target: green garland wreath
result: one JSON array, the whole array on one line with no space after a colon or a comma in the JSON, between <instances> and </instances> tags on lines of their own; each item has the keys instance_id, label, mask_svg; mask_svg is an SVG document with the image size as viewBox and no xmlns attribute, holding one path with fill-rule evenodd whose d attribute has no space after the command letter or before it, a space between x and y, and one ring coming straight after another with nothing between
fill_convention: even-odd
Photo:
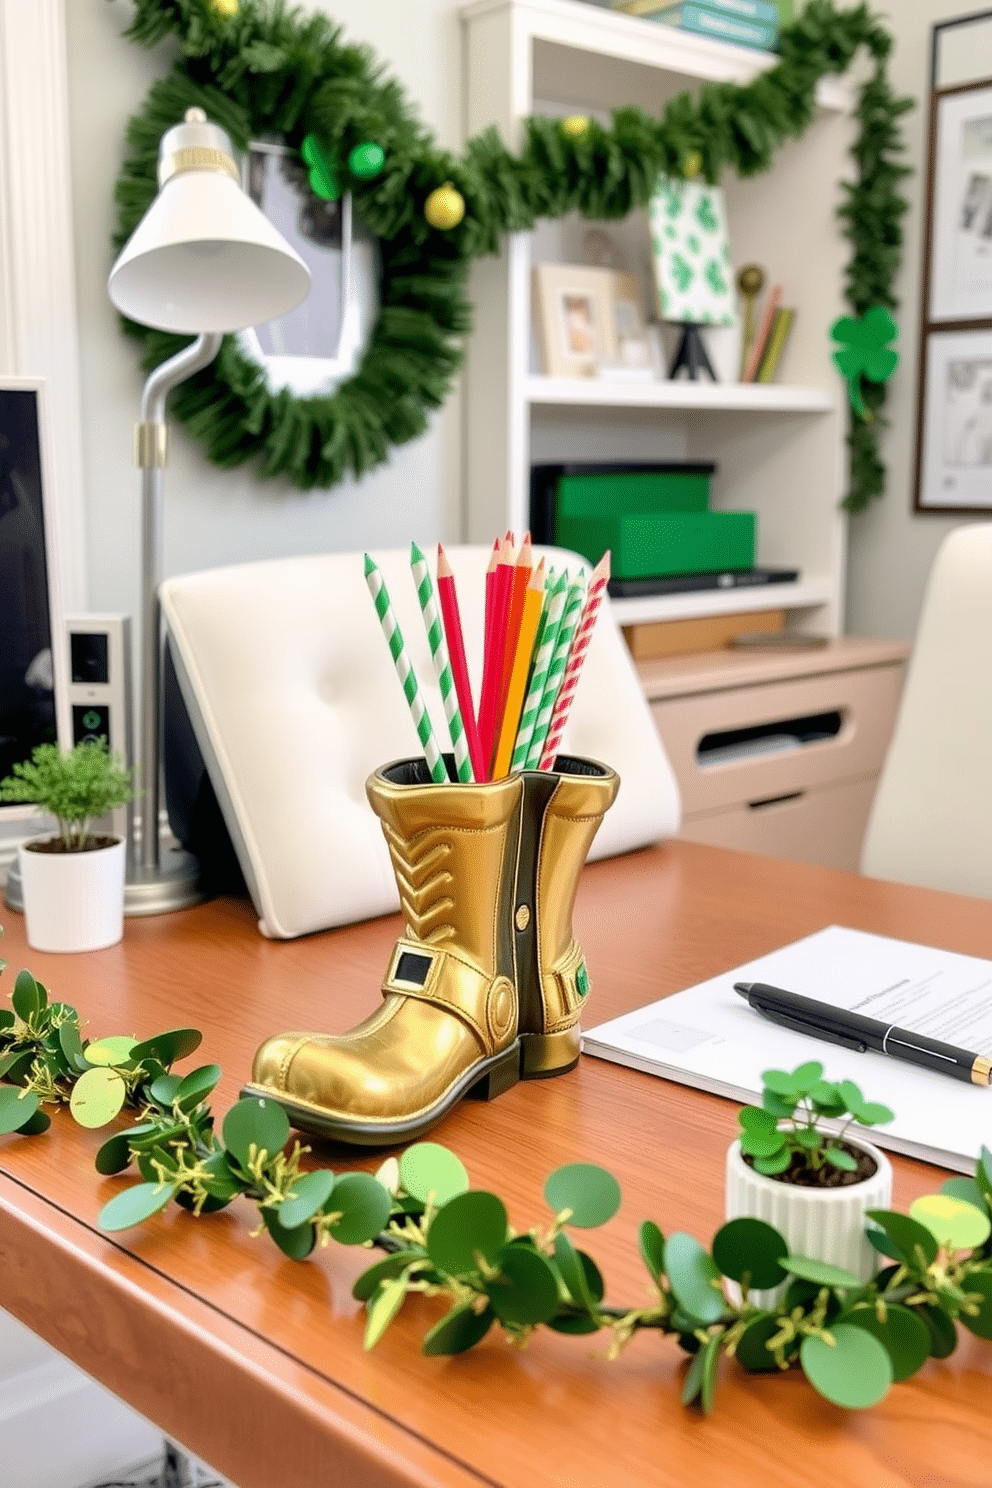
<instances>
[{"instance_id":1,"label":"green garland wreath","mask_svg":"<svg viewBox=\"0 0 992 1488\"><path fill-rule=\"evenodd\" d=\"M381 250L380 311L361 365L333 394L303 397L269 390L261 370L227 337L216 363L176 391L174 412L217 464L231 467L257 457L261 476L281 476L300 489L332 486L349 474L360 477L387 459L390 447L418 437L446 396L462 360L461 341L472 325L466 278L473 258L498 251L503 234L573 211L596 220L621 218L647 203L659 173L681 175L691 160L714 182L725 168L747 177L767 169L778 145L803 133L814 117L816 84L825 76L844 73L862 48L873 65L858 97L854 180L841 183L840 217L851 246L844 291L856 317L877 305L892 309L906 204L899 194L900 117L913 102L895 97L886 72L892 39L866 5L840 11L828 0L810 0L800 18L780 34L780 63L745 86L709 84L671 100L659 121L634 107L617 110L609 128L592 121L573 135L556 119L530 118L521 154L511 154L493 128L470 140L460 159L440 149L366 47L342 44L338 27L322 15L305 16L278 0L138 0L128 36L145 47L176 36L181 54L128 125L128 154L117 184L117 247L125 242L155 195L157 151L161 135L196 104L243 149L257 135L277 136L297 150L312 133L332 160ZM859 511L884 490L885 472L879 454L885 386L865 381L862 392L870 418L851 421L848 510ZM423 212L429 194L450 181L465 201L465 216L452 228L431 227ZM143 365L148 371L179 348L183 339L126 323L143 344ZM386 164L373 179L362 179L345 164L354 148L370 140L382 146Z\"/></svg>"}]
</instances>

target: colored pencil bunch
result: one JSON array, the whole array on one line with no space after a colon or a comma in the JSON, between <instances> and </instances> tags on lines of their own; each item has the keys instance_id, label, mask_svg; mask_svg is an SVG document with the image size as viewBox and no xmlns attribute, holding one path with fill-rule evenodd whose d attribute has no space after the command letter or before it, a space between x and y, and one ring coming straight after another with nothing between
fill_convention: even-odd
<instances>
[{"instance_id":1,"label":"colored pencil bunch","mask_svg":"<svg viewBox=\"0 0 992 1488\"><path fill-rule=\"evenodd\" d=\"M454 574L442 546L438 545L436 591L425 556L415 543L411 545L411 568L443 704L458 782L495 780L524 769L552 770L609 576L609 552L599 561L588 580L546 568L543 558L535 564L528 533L518 551L511 532L496 540L486 576L482 683L477 710L470 683ZM449 776L379 569L366 553L365 576L409 706L433 782L444 783Z\"/></svg>"}]
</instances>

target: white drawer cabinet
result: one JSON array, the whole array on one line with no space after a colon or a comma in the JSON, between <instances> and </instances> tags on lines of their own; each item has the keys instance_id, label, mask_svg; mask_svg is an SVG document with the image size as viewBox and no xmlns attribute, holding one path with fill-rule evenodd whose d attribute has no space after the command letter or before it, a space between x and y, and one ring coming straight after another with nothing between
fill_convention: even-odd
<instances>
[{"instance_id":1,"label":"white drawer cabinet","mask_svg":"<svg viewBox=\"0 0 992 1488\"><path fill-rule=\"evenodd\" d=\"M857 869L860 847L879 772L895 722L908 644L844 638L814 651L718 652L640 662L637 666L659 731L679 783L683 806L682 836L695 841L845 869Z\"/></svg>"}]
</instances>

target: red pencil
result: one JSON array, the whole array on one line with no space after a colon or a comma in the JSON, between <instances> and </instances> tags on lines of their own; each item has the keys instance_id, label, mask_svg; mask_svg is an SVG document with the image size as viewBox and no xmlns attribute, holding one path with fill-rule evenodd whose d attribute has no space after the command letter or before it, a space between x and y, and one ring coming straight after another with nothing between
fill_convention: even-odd
<instances>
[{"instance_id":1,"label":"red pencil","mask_svg":"<svg viewBox=\"0 0 992 1488\"><path fill-rule=\"evenodd\" d=\"M454 573L440 542L437 551L437 592L453 678L475 779L478 783L486 778L484 757L482 752L468 672Z\"/></svg>"},{"instance_id":2,"label":"red pencil","mask_svg":"<svg viewBox=\"0 0 992 1488\"><path fill-rule=\"evenodd\" d=\"M482 780L488 780L493 748L493 735L496 725L496 714L502 658L502 646L514 569L514 553L509 534L501 544L494 580L493 597L493 624L484 656L483 673L478 722L481 747L486 768Z\"/></svg>"},{"instance_id":3,"label":"red pencil","mask_svg":"<svg viewBox=\"0 0 992 1488\"><path fill-rule=\"evenodd\" d=\"M610 551L606 550L591 574L583 609L573 638L564 676L557 696L538 768L543 771L550 770L553 766L598 613L610 575Z\"/></svg>"},{"instance_id":4,"label":"red pencil","mask_svg":"<svg viewBox=\"0 0 992 1488\"><path fill-rule=\"evenodd\" d=\"M494 539L492 553L486 570L485 583L484 633L483 656L487 653L490 642L493 620L493 601L496 569L500 548L499 538Z\"/></svg>"},{"instance_id":5,"label":"red pencil","mask_svg":"<svg viewBox=\"0 0 992 1488\"><path fill-rule=\"evenodd\" d=\"M502 728L502 724L520 631L525 599L532 572L533 563L530 532L526 532L512 574L512 580L502 642L502 657L499 670L499 680L493 732L491 757L495 755Z\"/></svg>"}]
</instances>

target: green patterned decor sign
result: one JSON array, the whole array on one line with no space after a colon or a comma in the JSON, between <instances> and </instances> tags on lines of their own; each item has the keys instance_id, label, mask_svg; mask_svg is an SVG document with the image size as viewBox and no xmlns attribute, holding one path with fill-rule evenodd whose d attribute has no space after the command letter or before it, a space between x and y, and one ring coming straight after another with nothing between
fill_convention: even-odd
<instances>
[{"instance_id":1,"label":"green patterned decor sign","mask_svg":"<svg viewBox=\"0 0 992 1488\"><path fill-rule=\"evenodd\" d=\"M722 189L704 182L660 176L648 206L659 313L664 320L716 325L733 325L737 318Z\"/></svg>"}]
</instances>

